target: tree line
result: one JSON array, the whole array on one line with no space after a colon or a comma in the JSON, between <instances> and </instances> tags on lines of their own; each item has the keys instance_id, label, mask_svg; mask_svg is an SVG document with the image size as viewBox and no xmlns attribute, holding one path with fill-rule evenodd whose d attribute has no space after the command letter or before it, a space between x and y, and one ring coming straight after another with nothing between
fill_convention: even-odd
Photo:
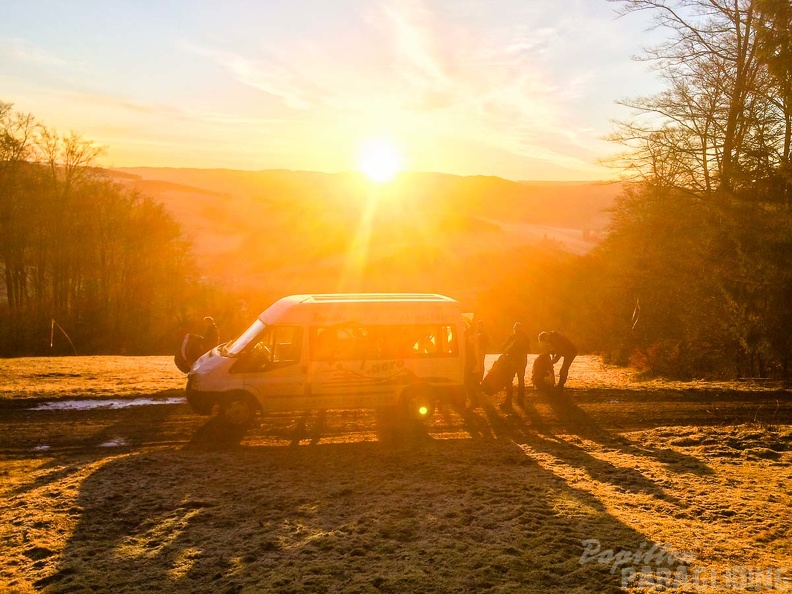
<instances>
[{"instance_id":1,"label":"tree line","mask_svg":"<svg viewBox=\"0 0 792 594\"><path fill-rule=\"evenodd\" d=\"M0 355L122 353L172 352L173 337L184 324L190 304L200 300L200 288L189 246L178 224L159 204L114 181L92 163L102 149L75 134L61 135L38 122L32 115L19 113L10 104L0 103L0 342Z\"/></svg>"},{"instance_id":2,"label":"tree line","mask_svg":"<svg viewBox=\"0 0 792 594\"><path fill-rule=\"evenodd\" d=\"M651 11L657 26L667 31L667 42L648 49L643 58L652 62L664 82L663 90L653 96L624 100L632 116L618 124L612 139L625 148L613 161L633 182L614 210L610 235L574 276L576 285L569 297L572 308L582 312L576 321L590 346L622 362L630 361L654 373L683 377L789 376L792 345L792 7L789 0L614 0L624 12ZM586 302L574 296L583 290Z\"/></svg>"}]
</instances>

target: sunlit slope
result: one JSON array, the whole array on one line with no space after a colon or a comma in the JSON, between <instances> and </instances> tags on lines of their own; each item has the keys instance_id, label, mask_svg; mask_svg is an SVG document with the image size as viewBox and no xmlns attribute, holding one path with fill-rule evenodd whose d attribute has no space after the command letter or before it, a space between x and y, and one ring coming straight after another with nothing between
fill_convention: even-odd
<instances>
[{"instance_id":1,"label":"sunlit slope","mask_svg":"<svg viewBox=\"0 0 792 594\"><path fill-rule=\"evenodd\" d=\"M447 290L472 290L503 273L508 259L537 244L551 244L556 249L580 254L591 248L607 222L607 211L619 191L618 185L591 183L516 182L490 177L465 177L437 174L402 174L392 183L374 187L357 174L328 174L312 172L173 169L122 169L125 180L164 204L184 226L193 241L205 273L239 284L288 281L282 291L351 289L408 290L421 287L429 280ZM329 286L342 281L342 286Z\"/></svg>"}]
</instances>

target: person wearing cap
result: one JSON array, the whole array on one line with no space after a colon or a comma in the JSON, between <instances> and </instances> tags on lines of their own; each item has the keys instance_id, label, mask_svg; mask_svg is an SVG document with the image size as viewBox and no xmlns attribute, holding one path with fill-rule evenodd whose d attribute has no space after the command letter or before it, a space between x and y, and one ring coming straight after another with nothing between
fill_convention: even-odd
<instances>
[{"instance_id":1,"label":"person wearing cap","mask_svg":"<svg viewBox=\"0 0 792 594\"><path fill-rule=\"evenodd\" d=\"M545 352L550 354L552 358L551 361L553 365L563 358L562 365L559 372L559 379L556 387L558 391L563 391L565 383L567 379L570 366L578 353L577 348L565 335L557 331L543 331L538 336L540 352Z\"/></svg>"},{"instance_id":2,"label":"person wearing cap","mask_svg":"<svg viewBox=\"0 0 792 594\"><path fill-rule=\"evenodd\" d=\"M202 345L205 352L210 350L219 344L219 334L218 329L212 317L207 316L203 319L206 325L203 334L203 340Z\"/></svg>"},{"instance_id":3,"label":"person wearing cap","mask_svg":"<svg viewBox=\"0 0 792 594\"><path fill-rule=\"evenodd\" d=\"M512 372L506 387L506 397L502 407L507 408L512 408L513 384L513 378L516 374L518 383L517 400L517 404L521 406L524 404L525 386L525 373L527 365L527 355L530 348L529 340L527 335L524 331L520 322L515 322L512 335L507 340L503 347L503 353L508 359Z\"/></svg>"}]
</instances>

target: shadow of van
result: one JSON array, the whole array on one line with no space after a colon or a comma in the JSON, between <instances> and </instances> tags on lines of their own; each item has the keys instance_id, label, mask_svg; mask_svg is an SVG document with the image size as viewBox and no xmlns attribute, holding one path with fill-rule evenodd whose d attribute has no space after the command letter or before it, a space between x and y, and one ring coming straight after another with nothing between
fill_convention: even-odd
<instances>
[{"instance_id":1,"label":"shadow of van","mask_svg":"<svg viewBox=\"0 0 792 594\"><path fill-rule=\"evenodd\" d=\"M245 426L236 426L227 422L220 416L209 417L192 435L185 448L189 450L220 451L239 447L248 436L255 442L266 435L266 440L297 446L303 444L316 445L324 438L335 438L344 433L352 435L359 431L368 432L380 442L392 445L418 443L432 440L428 423L409 417L393 407L382 407L377 409L361 409L357 411L332 411L329 416L327 411L322 410L280 415L276 417L263 417ZM351 412L356 417L357 425L340 420L341 426L328 427L328 415L334 424Z\"/></svg>"},{"instance_id":2,"label":"shadow of van","mask_svg":"<svg viewBox=\"0 0 792 594\"><path fill-rule=\"evenodd\" d=\"M195 592L262 591L327 592L383 591L462 592L488 590L532 592L617 592L621 576L608 565L580 562L584 540L597 539L604 550L636 550L646 537L611 516L602 502L539 466L508 441L430 440L398 447L376 442L322 445L308 448L246 447L224 452L164 450L121 457L104 464L80 483L77 505L83 510L62 554L57 571L35 584L54 592L86 590Z\"/></svg>"}]
</instances>

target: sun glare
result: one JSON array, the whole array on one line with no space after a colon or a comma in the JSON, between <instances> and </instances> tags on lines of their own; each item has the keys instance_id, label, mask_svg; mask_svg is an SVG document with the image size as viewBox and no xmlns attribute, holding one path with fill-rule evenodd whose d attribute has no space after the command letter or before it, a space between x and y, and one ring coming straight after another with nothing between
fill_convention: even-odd
<instances>
[{"instance_id":1,"label":"sun glare","mask_svg":"<svg viewBox=\"0 0 792 594\"><path fill-rule=\"evenodd\" d=\"M393 143L383 140L369 141L362 145L358 153L357 168L363 175L371 181L379 184L391 181L403 168L403 156Z\"/></svg>"}]
</instances>

